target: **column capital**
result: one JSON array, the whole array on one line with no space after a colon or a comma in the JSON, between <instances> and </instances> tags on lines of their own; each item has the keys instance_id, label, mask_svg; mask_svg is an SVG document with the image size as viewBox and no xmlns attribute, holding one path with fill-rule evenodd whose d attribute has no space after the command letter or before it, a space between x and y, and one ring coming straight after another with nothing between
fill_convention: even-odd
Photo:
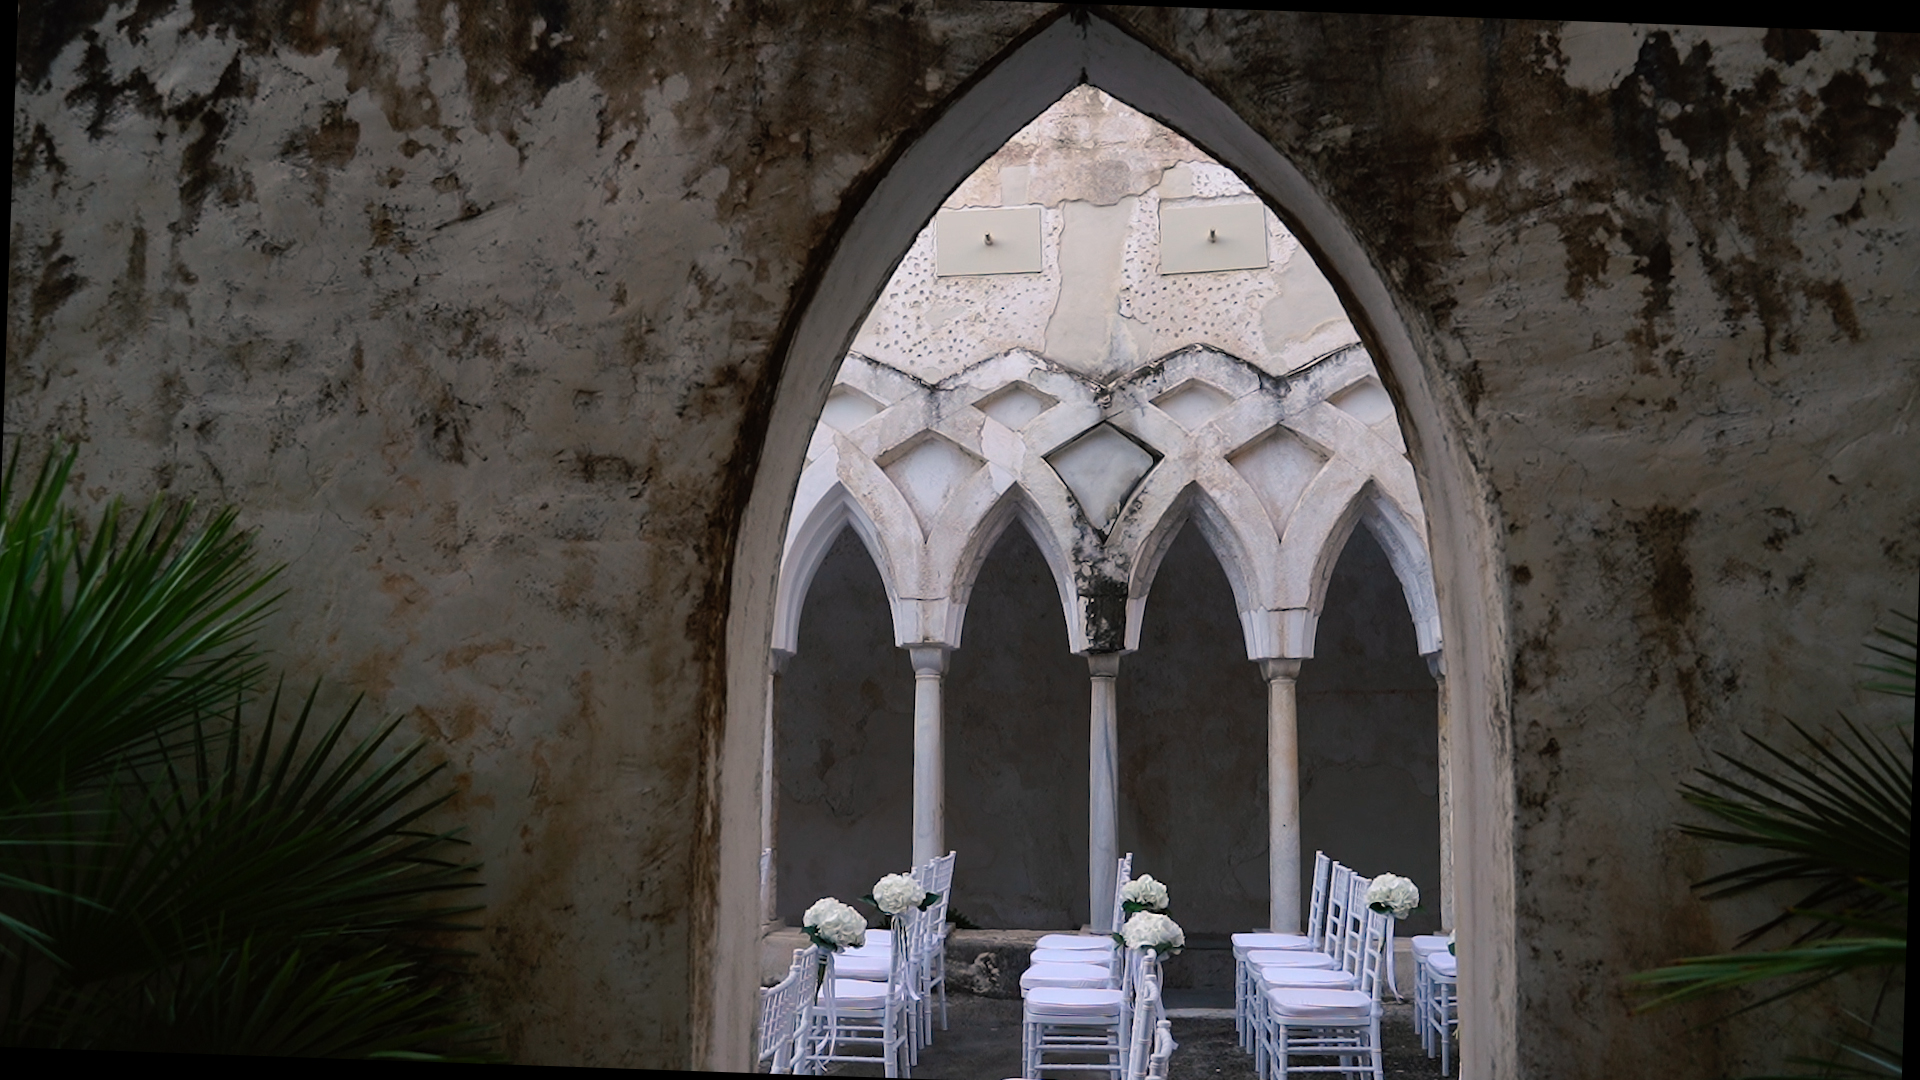
<instances>
[{"instance_id":1,"label":"column capital","mask_svg":"<svg viewBox=\"0 0 1920 1080\"><path fill-rule=\"evenodd\" d=\"M946 669L950 647L943 644L930 643L906 646L916 677L939 676L943 675Z\"/></svg>"},{"instance_id":2,"label":"column capital","mask_svg":"<svg viewBox=\"0 0 1920 1080\"><path fill-rule=\"evenodd\" d=\"M1436 681L1443 680L1445 675L1444 651L1437 649L1423 656L1427 663L1432 676Z\"/></svg>"},{"instance_id":3,"label":"column capital","mask_svg":"<svg viewBox=\"0 0 1920 1080\"><path fill-rule=\"evenodd\" d=\"M1117 677L1118 668L1121 656L1121 652L1085 653L1087 659L1091 676L1097 678L1112 678Z\"/></svg>"},{"instance_id":4,"label":"column capital","mask_svg":"<svg viewBox=\"0 0 1920 1080\"><path fill-rule=\"evenodd\" d=\"M1284 658L1264 658L1259 661L1264 679L1270 682L1277 680L1295 681L1298 677L1302 662L1301 658Z\"/></svg>"}]
</instances>

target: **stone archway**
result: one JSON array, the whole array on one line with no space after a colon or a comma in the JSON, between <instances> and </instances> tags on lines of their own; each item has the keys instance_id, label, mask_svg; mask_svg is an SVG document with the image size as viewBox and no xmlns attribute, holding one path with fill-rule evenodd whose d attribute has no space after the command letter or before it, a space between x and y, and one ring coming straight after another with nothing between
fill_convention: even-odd
<instances>
[{"instance_id":1,"label":"stone archway","mask_svg":"<svg viewBox=\"0 0 1920 1080\"><path fill-rule=\"evenodd\" d=\"M792 336L735 555L729 618L726 743L721 753L720 879L706 990L712 1063L726 1068L751 1025L757 803L754 788L767 697L775 586L787 513L804 449L842 356L889 273L945 194L1023 125L1079 82L1089 82L1178 131L1241 175L1302 241L1334 284L1396 399L1429 521L1440 624L1449 645L1444 697L1453 725L1448 762L1454 781L1453 832L1474 842L1456 845L1460 936L1473 944L1462 971L1462 1062L1466 1074L1512 1072L1515 1004L1510 766L1505 757L1505 627L1492 571L1489 503L1373 258L1304 175L1200 83L1097 16L1059 16L1016 46L953 100L922 136L905 149L850 222Z\"/></svg>"}]
</instances>

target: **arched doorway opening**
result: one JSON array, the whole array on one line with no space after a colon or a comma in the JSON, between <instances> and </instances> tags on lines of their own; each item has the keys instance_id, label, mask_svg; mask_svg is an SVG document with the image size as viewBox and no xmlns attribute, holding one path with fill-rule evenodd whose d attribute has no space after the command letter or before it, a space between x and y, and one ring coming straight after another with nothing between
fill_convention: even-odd
<instances>
[{"instance_id":1,"label":"arched doorway opening","mask_svg":"<svg viewBox=\"0 0 1920 1080\"><path fill-rule=\"evenodd\" d=\"M1484 497L1386 283L1336 211L1285 158L1199 83L1104 20L1079 14L1056 19L1018 45L963 92L895 164L854 216L793 334L736 556L729 630L728 710L721 773L720 873L708 996L713 1064L723 1064L750 1028L758 836L755 791L764 744L776 583L786 514L805 446L841 357L889 274L942 197L1012 134L1080 81L1089 82L1179 131L1241 176L1307 246L1340 294L1393 392L1426 505L1439 597L1437 616L1448 641L1444 698L1455 732L1446 750L1454 785L1452 835L1474 841L1455 845L1460 933L1470 946L1462 966L1462 1063L1470 1073L1509 1072L1513 1057L1513 880L1510 866L1512 782L1503 749L1507 674Z\"/></svg>"}]
</instances>

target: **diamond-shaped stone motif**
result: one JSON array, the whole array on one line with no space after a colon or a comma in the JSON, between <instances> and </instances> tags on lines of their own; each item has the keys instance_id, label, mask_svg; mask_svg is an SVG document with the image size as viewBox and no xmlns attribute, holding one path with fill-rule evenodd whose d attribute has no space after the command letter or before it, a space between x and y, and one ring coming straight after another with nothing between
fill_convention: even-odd
<instances>
[{"instance_id":1,"label":"diamond-shaped stone motif","mask_svg":"<svg viewBox=\"0 0 1920 1080\"><path fill-rule=\"evenodd\" d=\"M1197 380L1190 380L1153 400L1153 404L1169 415L1183 427L1190 431L1197 430L1233 400L1227 393L1207 383Z\"/></svg>"},{"instance_id":2,"label":"diamond-shaped stone motif","mask_svg":"<svg viewBox=\"0 0 1920 1080\"><path fill-rule=\"evenodd\" d=\"M1060 476L1092 523L1104 534L1111 528L1130 494L1155 463L1155 458L1139 444L1110 425L1103 423L1047 457L1048 462Z\"/></svg>"},{"instance_id":3,"label":"diamond-shaped stone motif","mask_svg":"<svg viewBox=\"0 0 1920 1080\"><path fill-rule=\"evenodd\" d=\"M830 393L821 415L821 421L827 425L843 432L851 431L861 423L882 411L883 406L867 395L848 386L838 384Z\"/></svg>"},{"instance_id":4,"label":"diamond-shaped stone motif","mask_svg":"<svg viewBox=\"0 0 1920 1080\"><path fill-rule=\"evenodd\" d=\"M1284 533L1286 524L1305 489L1324 465L1326 458L1285 428L1276 428L1230 456L1229 461L1254 489L1268 513L1277 532Z\"/></svg>"},{"instance_id":5,"label":"diamond-shaped stone motif","mask_svg":"<svg viewBox=\"0 0 1920 1080\"><path fill-rule=\"evenodd\" d=\"M929 434L882 468L903 493L923 527L929 526L952 493L975 471L984 464L980 459L947 439Z\"/></svg>"},{"instance_id":6,"label":"diamond-shaped stone motif","mask_svg":"<svg viewBox=\"0 0 1920 1080\"><path fill-rule=\"evenodd\" d=\"M975 407L1010 429L1017 431L1037 416L1057 403L1057 399L1042 393L1023 383L1015 382L992 393L975 403Z\"/></svg>"},{"instance_id":7,"label":"diamond-shaped stone motif","mask_svg":"<svg viewBox=\"0 0 1920 1080\"><path fill-rule=\"evenodd\" d=\"M1331 404L1359 420L1363 424L1371 426L1394 415L1394 408L1390 395L1376 378L1368 376L1328 398Z\"/></svg>"}]
</instances>

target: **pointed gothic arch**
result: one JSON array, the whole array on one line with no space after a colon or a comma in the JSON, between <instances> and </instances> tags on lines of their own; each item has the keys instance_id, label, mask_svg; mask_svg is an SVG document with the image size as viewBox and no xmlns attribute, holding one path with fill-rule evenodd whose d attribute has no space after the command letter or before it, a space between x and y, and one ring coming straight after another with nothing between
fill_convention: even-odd
<instances>
[{"instance_id":1,"label":"pointed gothic arch","mask_svg":"<svg viewBox=\"0 0 1920 1080\"><path fill-rule=\"evenodd\" d=\"M1260 606L1261 590L1255 576L1263 554L1271 557L1275 548L1261 533L1240 529L1199 480L1191 481L1167 504L1133 556L1129 586L1125 643L1128 649L1138 649L1146 605L1155 578L1173 542L1188 523L1193 521L1225 576L1234 597L1236 619L1242 627L1250 660L1256 657L1261 644L1249 614Z\"/></svg>"},{"instance_id":2,"label":"pointed gothic arch","mask_svg":"<svg viewBox=\"0 0 1920 1080\"><path fill-rule=\"evenodd\" d=\"M982 515L962 546L954 568L948 642L960 644L968 603L981 571L1006 530L1015 525L1024 528L1045 561L1055 586L1067 627L1069 652L1085 650L1084 627L1079 618L1068 551L1071 539L1050 528L1036 500L1020 484L1010 485L986 514Z\"/></svg>"},{"instance_id":3,"label":"pointed gothic arch","mask_svg":"<svg viewBox=\"0 0 1920 1080\"><path fill-rule=\"evenodd\" d=\"M805 295L777 360L778 377L736 542L730 583L725 719L716 717L706 765L716 776L713 832L720 848L702 888L713 899L695 936L696 1059L718 1068L743 1068L752 1024L756 961L757 785L784 525L805 448L835 372L862 319L916 235L949 192L1011 136L1074 86L1086 81L1175 130L1242 177L1306 247L1334 287L1377 362L1400 415L1428 514L1439 595L1437 608L1449 645L1445 699L1456 726L1448 763L1455 778L1453 831L1471 838L1457 876L1463 949L1460 1008L1463 1075L1511 1075L1516 1065L1514 1030L1517 1002L1513 849L1513 783L1506 725L1510 679L1490 496L1456 432L1462 423L1439 393L1410 326L1424 325L1418 312L1404 307L1379 268L1384 263L1305 173L1212 91L1173 62L1093 11L1073 7L1049 15L959 89L840 220L829 258Z\"/></svg>"},{"instance_id":4,"label":"pointed gothic arch","mask_svg":"<svg viewBox=\"0 0 1920 1080\"><path fill-rule=\"evenodd\" d=\"M790 656L798 651L799 626L806 599L815 576L842 529L851 527L860 539L883 583L897 640L911 624L912 613L898 586L903 574L911 574L914 551L890 550L885 533L876 525L873 514L837 474L838 456L831 454L816 460L803 474L799 487L801 515L790 523L782 556L784 571L780 576L771 647Z\"/></svg>"}]
</instances>

